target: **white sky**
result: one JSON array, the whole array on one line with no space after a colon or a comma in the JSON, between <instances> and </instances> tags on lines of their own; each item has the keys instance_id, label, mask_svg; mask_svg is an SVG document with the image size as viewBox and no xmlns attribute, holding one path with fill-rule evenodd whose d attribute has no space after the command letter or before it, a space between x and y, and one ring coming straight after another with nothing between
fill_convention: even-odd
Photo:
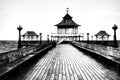
<instances>
[{"instance_id":1,"label":"white sky","mask_svg":"<svg viewBox=\"0 0 120 80\"><path fill-rule=\"evenodd\" d=\"M120 25L120 0L0 0L0 40L18 40L18 32L17 28L20 24L23 28L22 33L23 34L27 31L35 31L37 34L41 32L43 33L43 38L46 38L46 35L52 33L56 33L57 31L55 26L54 25L58 23L62 20L62 18L66 13L66 8L69 7L69 13L73 18L74 21L79 24L83 26L79 27L79 33L85 33L85 35L88 31L90 34L91 35L95 35L98 31L102 30L106 30L111 36L111 40L113 37L113 32L112 27L115 23L119 27ZM117 29L117 36L119 40L120 38L120 28Z\"/></svg>"}]
</instances>

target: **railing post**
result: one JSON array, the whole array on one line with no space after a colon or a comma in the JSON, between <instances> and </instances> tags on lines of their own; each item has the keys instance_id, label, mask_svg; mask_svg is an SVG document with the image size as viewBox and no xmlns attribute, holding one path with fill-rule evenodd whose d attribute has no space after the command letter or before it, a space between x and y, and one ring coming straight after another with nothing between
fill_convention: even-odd
<instances>
[{"instance_id":1,"label":"railing post","mask_svg":"<svg viewBox=\"0 0 120 80\"><path fill-rule=\"evenodd\" d=\"M40 41L39 44L43 43L42 42L42 33L39 33L40 37Z\"/></svg>"},{"instance_id":2,"label":"railing post","mask_svg":"<svg viewBox=\"0 0 120 80\"><path fill-rule=\"evenodd\" d=\"M17 46L18 49L22 47L21 42L21 30L23 29L21 25L20 24L18 28L17 26L17 28L19 32L19 36L18 43L18 48Z\"/></svg>"},{"instance_id":3,"label":"railing post","mask_svg":"<svg viewBox=\"0 0 120 80\"><path fill-rule=\"evenodd\" d=\"M87 43L89 43L89 33L87 33Z\"/></svg>"}]
</instances>

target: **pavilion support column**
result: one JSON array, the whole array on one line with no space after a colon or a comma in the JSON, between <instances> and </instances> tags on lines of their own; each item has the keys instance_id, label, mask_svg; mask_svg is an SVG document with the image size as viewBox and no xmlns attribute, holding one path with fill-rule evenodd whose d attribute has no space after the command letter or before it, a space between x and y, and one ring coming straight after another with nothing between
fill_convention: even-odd
<instances>
[{"instance_id":1,"label":"pavilion support column","mask_svg":"<svg viewBox=\"0 0 120 80\"><path fill-rule=\"evenodd\" d=\"M75 41L77 41L77 36L75 36Z\"/></svg>"},{"instance_id":2,"label":"pavilion support column","mask_svg":"<svg viewBox=\"0 0 120 80\"><path fill-rule=\"evenodd\" d=\"M57 41L59 41L59 36L57 36Z\"/></svg>"},{"instance_id":3,"label":"pavilion support column","mask_svg":"<svg viewBox=\"0 0 120 80\"><path fill-rule=\"evenodd\" d=\"M31 42L33 40L33 36L31 36Z\"/></svg>"},{"instance_id":4,"label":"pavilion support column","mask_svg":"<svg viewBox=\"0 0 120 80\"><path fill-rule=\"evenodd\" d=\"M59 36L57 36L57 41L59 41Z\"/></svg>"},{"instance_id":5,"label":"pavilion support column","mask_svg":"<svg viewBox=\"0 0 120 80\"><path fill-rule=\"evenodd\" d=\"M59 41L59 36L55 37L57 38L57 41Z\"/></svg>"},{"instance_id":6,"label":"pavilion support column","mask_svg":"<svg viewBox=\"0 0 120 80\"><path fill-rule=\"evenodd\" d=\"M55 35L53 38L53 41L55 41Z\"/></svg>"},{"instance_id":7,"label":"pavilion support column","mask_svg":"<svg viewBox=\"0 0 120 80\"><path fill-rule=\"evenodd\" d=\"M74 35L75 33L75 28L73 28L74 33L73 31Z\"/></svg>"},{"instance_id":8,"label":"pavilion support column","mask_svg":"<svg viewBox=\"0 0 120 80\"><path fill-rule=\"evenodd\" d=\"M56 41L58 41L58 37L56 35Z\"/></svg>"},{"instance_id":9,"label":"pavilion support column","mask_svg":"<svg viewBox=\"0 0 120 80\"><path fill-rule=\"evenodd\" d=\"M58 27L57 31L58 35L60 33L60 29Z\"/></svg>"},{"instance_id":10,"label":"pavilion support column","mask_svg":"<svg viewBox=\"0 0 120 80\"><path fill-rule=\"evenodd\" d=\"M56 35L55 37L55 42L56 40Z\"/></svg>"},{"instance_id":11,"label":"pavilion support column","mask_svg":"<svg viewBox=\"0 0 120 80\"><path fill-rule=\"evenodd\" d=\"M75 40L75 36L73 36L74 42Z\"/></svg>"},{"instance_id":12,"label":"pavilion support column","mask_svg":"<svg viewBox=\"0 0 120 80\"><path fill-rule=\"evenodd\" d=\"M74 40L72 35L71 39L72 37L72 42Z\"/></svg>"},{"instance_id":13,"label":"pavilion support column","mask_svg":"<svg viewBox=\"0 0 120 80\"><path fill-rule=\"evenodd\" d=\"M109 39L109 35L107 38L107 42Z\"/></svg>"},{"instance_id":14,"label":"pavilion support column","mask_svg":"<svg viewBox=\"0 0 120 80\"><path fill-rule=\"evenodd\" d=\"M65 35L67 31L67 30L65 27Z\"/></svg>"},{"instance_id":15,"label":"pavilion support column","mask_svg":"<svg viewBox=\"0 0 120 80\"><path fill-rule=\"evenodd\" d=\"M80 34L79 36L79 43L80 41Z\"/></svg>"},{"instance_id":16,"label":"pavilion support column","mask_svg":"<svg viewBox=\"0 0 120 80\"><path fill-rule=\"evenodd\" d=\"M73 40L74 42L75 31L74 27L73 30Z\"/></svg>"},{"instance_id":17,"label":"pavilion support column","mask_svg":"<svg viewBox=\"0 0 120 80\"><path fill-rule=\"evenodd\" d=\"M69 42L70 40L70 35L69 37Z\"/></svg>"},{"instance_id":18,"label":"pavilion support column","mask_svg":"<svg viewBox=\"0 0 120 80\"><path fill-rule=\"evenodd\" d=\"M74 41L74 36L72 36L72 41Z\"/></svg>"},{"instance_id":19,"label":"pavilion support column","mask_svg":"<svg viewBox=\"0 0 120 80\"><path fill-rule=\"evenodd\" d=\"M53 42L54 40L54 35L53 37Z\"/></svg>"},{"instance_id":20,"label":"pavilion support column","mask_svg":"<svg viewBox=\"0 0 120 80\"><path fill-rule=\"evenodd\" d=\"M76 36L77 32L77 28L75 26L74 30L75 28L75 42L77 39L77 34Z\"/></svg>"},{"instance_id":21,"label":"pavilion support column","mask_svg":"<svg viewBox=\"0 0 120 80\"><path fill-rule=\"evenodd\" d=\"M78 27L76 27L76 31L78 34Z\"/></svg>"},{"instance_id":22,"label":"pavilion support column","mask_svg":"<svg viewBox=\"0 0 120 80\"><path fill-rule=\"evenodd\" d=\"M54 35L52 38L52 41L54 41Z\"/></svg>"},{"instance_id":23,"label":"pavilion support column","mask_svg":"<svg viewBox=\"0 0 120 80\"><path fill-rule=\"evenodd\" d=\"M57 41L57 37L55 37L55 41Z\"/></svg>"},{"instance_id":24,"label":"pavilion support column","mask_svg":"<svg viewBox=\"0 0 120 80\"><path fill-rule=\"evenodd\" d=\"M100 44L104 45L104 36L102 36L102 43Z\"/></svg>"},{"instance_id":25,"label":"pavilion support column","mask_svg":"<svg viewBox=\"0 0 120 80\"><path fill-rule=\"evenodd\" d=\"M72 32L74 35L74 28L72 28Z\"/></svg>"},{"instance_id":26,"label":"pavilion support column","mask_svg":"<svg viewBox=\"0 0 120 80\"><path fill-rule=\"evenodd\" d=\"M76 41L78 41L78 36L76 36Z\"/></svg>"},{"instance_id":27,"label":"pavilion support column","mask_svg":"<svg viewBox=\"0 0 120 80\"><path fill-rule=\"evenodd\" d=\"M61 33L64 34L64 29L61 29Z\"/></svg>"},{"instance_id":28,"label":"pavilion support column","mask_svg":"<svg viewBox=\"0 0 120 80\"><path fill-rule=\"evenodd\" d=\"M57 30L57 34L59 34L59 27Z\"/></svg>"},{"instance_id":29,"label":"pavilion support column","mask_svg":"<svg viewBox=\"0 0 120 80\"><path fill-rule=\"evenodd\" d=\"M98 41L98 36L96 36L96 41Z\"/></svg>"},{"instance_id":30,"label":"pavilion support column","mask_svg":"<svg viewBox=\"0 0 120 80\"><path fill-rule=\"evenodd\" d=\"M56 40L56 35L55 37L55 42Z\"/></svg>"},{"instance_id":31,"label":"pavilion support column","mask_svg":"<svg viewBox=\"0 0 120 80\"><path fill-rule=\"evenodd\" d=\"M74 28L75 30L75 35L76 33L76 28Z\"/></svg>"},{"instance_id":32,"label":"pavilion support column","mask_svg":"<svg viewBox=\"0 0 120 80\"><path fill-rule=\"evenodd\" d=\"M22 36L24 41L25 41L25 36Z\"/></svg>"},{"instance_id":33,"label":"pavilion support column","mask_svg":"<svg viewBox=\"0 0 120 80\"><path fill-rule=\"evenodd\" d=\"M40 36L37 36L37 40L38 42L38 37Z\"/></svg>"},{"instance_id":34,"label":"pavilion support column","mask_svg":"<svg viewBox=\"0 0 120 80\"><path fill-rule=\"evenodd\" d=\"M77 41L79 41L79 36L77 36Z\"/></svg>"},{"instance_id":35,"label":"pavilion support column","mask_svg":"<svg viewBox=\"0 0 120 80\"><path fill-rule=\"evenodd\" d=\"M102 42L104 40L104 36L102 36L101 38Z\"/></svg>"},{"instance_id":36,"label":"pavilion support column","mask_svg":"<svg viewBox=\"0 0 120 80\"><path fill-rule=\"evenodd\" d=\"M52 41L54 41L54 35L52 38Z\"/></svg>"},{"instance_id":37,"label":"pavilion support column","mask_svg":"<svg viewBox=\"0 0 120 80\"><path fill-rule=\"evenodd\" d=\"M52 35L51 37L51 43L52 41Z\"/></svg>"}]
</instances>

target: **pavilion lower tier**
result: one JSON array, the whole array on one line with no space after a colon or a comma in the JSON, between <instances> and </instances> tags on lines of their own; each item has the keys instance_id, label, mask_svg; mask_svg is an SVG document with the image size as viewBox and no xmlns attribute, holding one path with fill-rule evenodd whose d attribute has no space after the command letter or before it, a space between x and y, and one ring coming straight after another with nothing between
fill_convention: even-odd
<instances>
[{"instance_id":1,"label":"pavilion lower tier","mask_svg":"<svg viewBox=\"0 0 120 80\"><path fill-rule=\"evenodd\" d=\"M78 41L83 40L84 36L83 33L75 34L62 34L52 33L51 36L51 40L53 41L57 41L65 39L67 41L74 41L72 40Z\"/></svg>"}]
</instances>

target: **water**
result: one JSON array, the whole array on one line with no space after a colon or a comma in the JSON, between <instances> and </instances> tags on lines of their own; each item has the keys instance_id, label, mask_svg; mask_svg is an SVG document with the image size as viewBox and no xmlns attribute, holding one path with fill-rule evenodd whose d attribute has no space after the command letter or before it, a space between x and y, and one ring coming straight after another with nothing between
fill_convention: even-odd
<instances>
[{"instance_id":1,"label":"water","mask_svg":"<svg viewBox=\"0 0 120 80\"><path fill-rule=\"evenodd\" d=\"M6 52L17 49L17 41L13 41L5 40L4 41L0 41L0 53Z\"/></svg>"}]
</instances>

